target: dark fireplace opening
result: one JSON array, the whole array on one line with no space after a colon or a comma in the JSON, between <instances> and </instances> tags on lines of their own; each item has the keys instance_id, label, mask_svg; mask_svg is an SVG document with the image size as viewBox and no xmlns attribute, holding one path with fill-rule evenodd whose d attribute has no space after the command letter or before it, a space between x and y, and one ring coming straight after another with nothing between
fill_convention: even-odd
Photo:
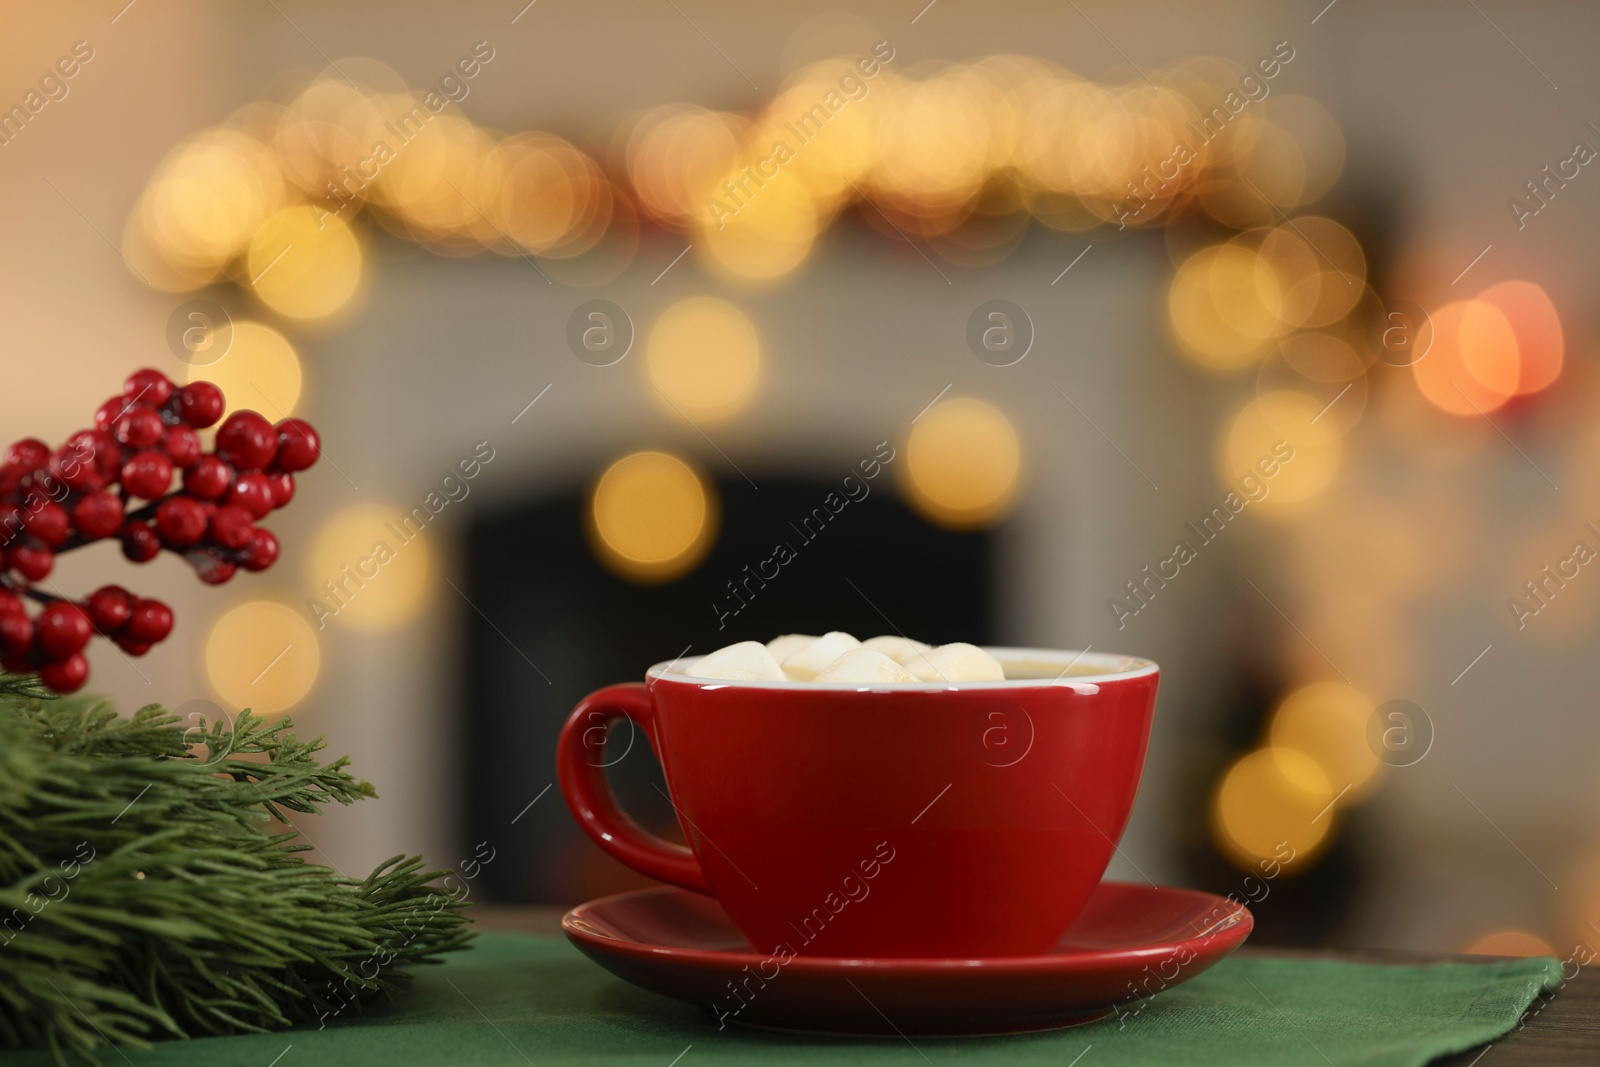
<instances>
[{"instance_id":1,"label":"dark fireplace opening","mask_svg":"<svg viewBox=\"0 0 1600 1067\"><path fill-rule=\"evenodd\" d=\"M566 904L650 883L606 856L579 831L554 785L555 742L567 714L588 693L610 683L641 680L649 664L747 639L766 640L780 633L843 629L861 636L900 632L923 641L993 643L996 618L993 532L953 532L928 524L886 488L850 504L820 529L795 526L839 486L837 481L758 477L759 489L741 479L720 482L721 528L704 561L677 581L643 586L616 576L594 557L584 531L585 494L575 491L477 516L466 536L465 676L459 712L464 848L486 840L497 850L474 884L499 902ZM656 760L641 737L607 772L620 801L644 826L682 841ZM781 541L795 553L771 581L745 583Z\"/></svg>"}]
</instances>

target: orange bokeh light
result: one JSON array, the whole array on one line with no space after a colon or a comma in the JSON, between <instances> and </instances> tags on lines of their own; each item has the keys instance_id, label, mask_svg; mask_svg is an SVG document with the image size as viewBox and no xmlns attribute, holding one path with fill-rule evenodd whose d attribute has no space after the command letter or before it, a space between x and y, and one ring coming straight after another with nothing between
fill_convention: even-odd
<instances>
[{"instance_id":1,"label":"orange bokeh light","mask_svg":"<svg viewBox=\"0 0 1600 1067\"><path fill-rule=\"evenodd\" d=\"M1504 316L1515 337L1518 368L1516 394L1525 395L1545 389L1560 376L1564 359L1564 336L1560 320L1552 301L1541 286L1528 281L1509 281L1492 286L1479 295L1478 302L1494 307Z\"/></svg>"},{"instance_id":2,"label":"orange bokeh light","mask_svg":"<svg viewBox=\"0 0 1600 1067\"><path fill-rule=\"evenodd\" d=\"M1451 414L1466 416L1488 413L1514 396L1531 394L1547 388L1559 377L1564 361L1564 333L1556 309L1545 290L1533 282L1511 281L1491 286L1474 299L1450 304L1433 313L1434 343L1428 354L1411 367L1420 391L1435 406Z\"/></svg>"},{"instance_id":3,"label":"orange bokeh light","mask_svg":"<svg viewBox=\"0 0 1600 1067\"><path fill-rule=\"evenodd\" d=\"M1500 407L1517 390L1517 339L1507 318L1494 305L1471 301L1458 301L1433 312L1434 342L1428 354L1411 367L1420 392L1435 406L1448 413L1463 416L1481 415Z\"/></svg>"}]
</instances>

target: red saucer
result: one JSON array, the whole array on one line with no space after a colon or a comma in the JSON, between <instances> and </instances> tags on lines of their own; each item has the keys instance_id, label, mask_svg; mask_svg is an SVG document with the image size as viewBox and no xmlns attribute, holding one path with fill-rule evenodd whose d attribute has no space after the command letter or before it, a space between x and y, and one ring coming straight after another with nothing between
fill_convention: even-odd
<instances>
[{"instance_id":1,"label":"red saucer","mask_svg":"<svg viewBox=\"0 0 1600 1067\"><path fill-rule=\"evenodd\" d=\"M977 959L831 958L754 952L713 898L669 886L609 896L577 907L563 917L564 933L584 954L620 978L654 992L705 1008L719 1023L829 1033L904 1035L980 1035L1046 1029L1080 1024L1110 1015L1117 1005L1169 988L1198 975L1239 946L1254 927L1250 911L1233 901L1202 892L1125 883L1102 882L1054 952L1042 956Z\"/></svg>"}]
</instances>

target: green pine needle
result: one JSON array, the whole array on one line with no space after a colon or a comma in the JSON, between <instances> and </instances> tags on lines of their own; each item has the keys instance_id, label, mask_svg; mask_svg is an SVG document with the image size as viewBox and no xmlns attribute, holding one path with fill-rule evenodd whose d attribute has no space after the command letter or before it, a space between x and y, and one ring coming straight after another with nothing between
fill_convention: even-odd
<instances>
[{"instance_id":1,"label":"green pine needle","mask_svg":"<svg viewBox=\"0 0 1600 1067\"><path fill-rule=\"evenodd\" d=\"M44 1047L94 1060L95 1050L113 1043L147 1047L152 1039L251 1032L344 1018L375 998L391 999L409 980L407 969L466 945L462 900L429 884L448 871L426 871L418 858L394 857L361 881L304 860L296 832L268 832L290 812L312 813L331 800L344 805L376 793L344 771L347 759L318 764L322 740L299 741L286 718L272 726L245 711L229 731L225 722L188 726L157 705L121 719L102 702L52 699L33 676L0 675L0 1047Z\"/></svg>"}]
</instances>

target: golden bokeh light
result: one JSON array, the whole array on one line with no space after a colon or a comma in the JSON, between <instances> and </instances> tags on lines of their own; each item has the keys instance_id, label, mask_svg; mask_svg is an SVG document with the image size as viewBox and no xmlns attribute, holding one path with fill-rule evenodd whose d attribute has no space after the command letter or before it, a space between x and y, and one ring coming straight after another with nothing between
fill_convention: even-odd
<instances>
[{"instance_id":1,"label":"golden bokeh light","mask_svg":"<svg viewBox=\"0 0 1600 1067\"><path fill-rule=\"evenodd\" d=\"M325 317L342 308L355 292L362 276L363 257L359 241L343 219L307 205L282 209L265 219L250 241L246 261L247 276L257 297L278 313L292 318L309 319Z\"/></svg>"},{"instance_id":2,"label":"golden bokeh light","mask_svg":"<svg viewBox=\"0 0 1600 1067\"><path fill-rule=\"evenodd\" d=\"M425 531L437 512L448 505L448 499L436 489L407 512L403 507L372 503L353 505L332 516L317 534L306 573L311 600L321 607L314 612L321 624L350 626L367 631L390 630L407 624L427 606L437 589L437 573Z\"/></svg>"},{"instance_id":3,"label":"golden bokeh light","mask_svg":"<svg viewBox=\"0 0 1600 1067\"><path fill-rule=\"evenodd\" d=\"M688 572L700 562L716 536L719 512L714 489L693 467L678 457L658 451L640 451L617 460L600 477L591 495L588 531L597 556L614 572L633 581L648 583L670 581Z\"/></svg>"},{"instance_id":4,"label":"golden bokeh light","mask_svg":"<svg viewBox=\"0 0 1600 1067\"><path fill-rule=\"evenodd\" d=\"M243 250L263 219L287 203L288 193L276 153L252 132L225 128L203 130L173 150L156 171L134 211L138 221L137 242L148 242L180 273L205 281L220 277L227 265Z\"/></svg>"},{"instance_id":5,"label":"golden bokeh light","mask_svg":"<svg viewBox=\"0 0 1600 1067\"><path fill-rule=\"evenodd\" d=\"M646 369L651 384L669 408L695 422L717 423L738 415L751 402L761 378L762 362L759 337L748 317L735 305L711 297L693 297L669 306L652 325L646 347Z\"/></svg>"},{"instance_id":6,"label":"golden bokeh light","mask_svg":"<svg viewBox=\"0 0 1600 1067\"><path fill-rule=\"evenodd\" d=\"M1301 216L1285 223L1285 227L1314 252L1322 275L1314 282L1309 279L1300 282L1300 286L1315 286L1317 295L1299 324L1314 327L1329 326L1349 315L1366 293L1367 262L1359 241L1348 228L1331 219L1317 216Z\"/></svg>"},{"instance_id":7,"label":"golden bokeh light","mask_svg":"<svg viewBox=\"0 0 1600 1067\"><path fill-rule=\"evenodd\" d=\"M299 357L286 338L272 328L258 322L240 321L233 324L232 342L223 358L203 366L191 365L187 372L187 381L203 380L213 382L223 391L227 404L227 413L242 409L259 411L271 422L292 415L301 395L303 379Z\"/></svg>"},{"instance_id":8,"label":"golden bokeh light","mask_svg":"<svg viewBox=\"0 0 1600 1067\"><path fill-rule=\"evenodd\" d=\"M501 230L528 252L543 253L559 245L589 211L588 191L576 167L575 151L558 139L535 133L509 138L500 146L505 169L499 197L485 207Z\"/></svg>"},{"instance_id":9,"label":"golden bokeh light","mask_svg":"<svg viewBox=\"0 0 1600 1067\"><path fill-rule=\"evenodd\" d=\"M1232 159L1230 175L1225 170L1223 181L1208 185L1202 193L1202 203L1213 217L1226 224L1240 227L1276 221L1279 211L1291 210L1305 200L1307 165L1301 145L1290 132L1268 118L1245 122L1250 136L1240 139L1241 146Z\"/></svg>"},{"instance_id":10,"label":"golden bokeh light","mask_svg":"<svg viewBox=\"0 0 1600 1067\"><path fill-rule=\"evenodd\" d=\"M1263 283L1269 284L1281 295L1276 308L1284 326L1289 328L1304 327L1315 313L1320 300L1324 264L1315 250L1289 225L1267 231L1261 236L1257 269L1263 276ZM1253 233L1240 238L1236 242L1253 237Z\"/></svg>"},{"instance_id":11,"label":"golden bokeh light","mask_svg":"<svg viewBox=\"0 0 1600 1067\"><path fill-rule=\"evenodd\" d=\"M139 273L160 289L194 288L246 272L238 261L265 220L287 206L313 206L350 224L358 213L447 257L480 252L573 259L600 245L617 218L634 212L691 235L706 266L733 281L764 282L790 274L807 260L821 230L844 208L859 202L863 220L893 237L923 238L957 263L988 263L1012 249L1028 215L1074 233L1099 224L1149 226L1194 203L1230 227L1269 226L1327 192L1344 166L1345 141L1328 112L1309 98L1274 93L1242 110L1218 102L1238 94L1238 68L1215 57L1194 57L1148 78L1101 85L1036 58L1008 54L911 68L877 47L869 57L852 51L801 65L765 104L746 113L714 111L691 103L668 103L622 124L604 166L562 139L539 133L504 135L473 122L430 90L412 89L383 62L353 56L311 78L290 78L284 101L252 103L179 145L153 176L125 234L124 251ZM1334 274L1357 276L1338 234L1309 233L1327 220L1294 220ZM1253 315L1221 277L1222 313L1251 334ZM1342 315L1331 297L1316 317L1290 325L1324 325ZM946 242L981 207L986 219Z\"/></svg>"},{"instance_id":12,"label":"golden bokeh light","mask_svg":"<svg viewBox=\"0 0 1600 1067\"><path fill-rule=\"evenodd\" d=\"M1366 409L1371 383L1360 354L1343 338L1320 331L1307 331L1284 338L1262 362L1257 375L1257 396L1280 391L1298 392L1311 397L1322 397L1329 405L1318 422L1332 422L1340 434L1347 434L1359 423Z\"/></svg>"},{"instance_id":13,"label":"golden bokeh light","mask_svg":"<svg viewBox=\"0 0 1600 1067\"><path fill-rule=\"evenodd\" d=\"M743 162L742 153L748 122L740 117L689 105L673 104L656 109L642 117L632 132L626 149L628 174L639 199L648 209L659 216L680 221L705 211L707 200L718 193L718 185Z\"/></svg>"},{"instance_id":14,"label":"golden bokeh light","mask_svg":"<svg viewBox=\"0 0 1600 1067\"><path fill-rule=\"evenodd\" d=\"M749 136L749 144L759 159L780 141L798 151L784 166L786 172L795 176L819 206L835 206L857 195L857 184L866 181L880 151L882 122L895 97L896 75L883 68L871 82L862 83L847 58L821 61L802 70L767 106ZM825 134L811 131L817 114L812 110L847 74L866 87L866 96L850 102L826 121ZM808 138L802 143L795 131Z\"/></svg>"},{"instance_id":15,"label":"golden bokeh light","mask_svg":"<svg viewBox=\"0 0 1600 1067\"><path fill-rule=\"evenodd\" d=\"M984 401L970 398L954 398L940 401L923 413L913 426L906 445L905 489L910 502L924 517L941 526L957 529L973 528L993 523L1005 514L1015 499L1021 476L1022 454L1017 431L1004 413Z\"/></svg>"},{"instance_id":16,"label":"golden bokeh light","mask_svg":"<svg viewBox=\"0 0 1600 1067\"><path fill-rule=\"evenodd\" d=\"M320 669L320 653L316 632L306 616L279 602L256 601L243 604L223 615L214 626L205 645L205 665L210 684L226 704L237 710L250 709L261 716L272 716L289 709L305 697L315 683Z\"/></svg>"},{"instance_id":17,"label":"golden bokeh light","mask_svg":"<svg viewBox=\"0 0 1600 1067\"><path fill-rule=\"evenodd\" d=\"M1216 452L1216 471L1223 486L1237 487L1245 475L1252 474L1268 488L1265 496L1248 505L1267 514L1281 514L1314 497L1328 486L1340 467L1342 448L1338 424L1322 414L1327 405L1294 390L1269 392L1245 404L1227 424Z\"/></svg>"},{"instance_id":18,"label":"golden bokeh light","mask_svg":"<svg viewBox=\"0 0 1600 1067\"><path fill-rule=\"evenodd\" d=\"M1318 682L1303 687L1288 695L1274 712L1269 729L1269 740L1272 745L1299 751L1316 761L1336 793L1348 789L1339 799L1343 804L1359 797L1369 790L1382 764L1369 745L1367 731L1374 709L1373 700L1351 686L1329 682Z\"/></svg>"},{"instance_id":19,"label":"golden bokeh light","mask_svg":"<svg viewBox=\"0 0 1600 1067\"><path fill-rule=\"evenodd\" d=\"M971 85L961 85L955 78L935 77L919 83L900 85L894 107L887 115L879 141L872 183L901 201L921 204L936 212L967 201L976 194L986 175L989 162L989 126Z\"/></svg>"},{"instance_id":20,"label":"golden bokeh light","mask_svg":"<svg viewBox=\"0 0 1600 1067\"><path fill-rule=\"evenodd\" d=\"M1210 805L1214 839L1228 859L1242 869L1256 872L1262 863L1275 860L1294 870L1300 868L1319 851L1331 831L1336 814L1328 808L1336 793L1318 763L1300 751L1274 745L1247 753L1234 763L1223 776Z\"/></svg>"},{"instance_id":21,"label":"golden bokeh light","mask_svg":"<svg viewBox=\"0 0 1600 1067\"><path fill-rule=\"evenodd\" d=\"M726 176L739 193L717 196L714 206L693 216L700 227L697 253L712 270L731 281L766 282L792 273L808 258L823 224L817 205L797 175L779 169L772 178L751 177L742 171Z\"/></svg>"},{"instance_id":22,"label":"golden bokeh light","mask_svg":"<svg viewBox=\"0 0 1600 1067\"><path fill-rule=\"evenodd\" d=\"M1476 938L1463 948L1464 954L1515 957L1559 955L1548 941L1528 931L1512 928L1488 932Z\"/></svg>"},{"instance_id":23,"label":"golden bokeh light","mask_svg":"<svg viewBox=\"0 0 1600 1067\"><path fill-rule=\"evenodd\" d=\"M1181 353L1202 368L1221 372L1251 364L1266 351L1272 338L1280 332L1283 319L1283 294L1273 269L1262 269L1259 254L1244 245L1232 242L1202 249L1180 265L1170 287L1168 301L1169 319Z\"/></svg>"}]
</instances>

